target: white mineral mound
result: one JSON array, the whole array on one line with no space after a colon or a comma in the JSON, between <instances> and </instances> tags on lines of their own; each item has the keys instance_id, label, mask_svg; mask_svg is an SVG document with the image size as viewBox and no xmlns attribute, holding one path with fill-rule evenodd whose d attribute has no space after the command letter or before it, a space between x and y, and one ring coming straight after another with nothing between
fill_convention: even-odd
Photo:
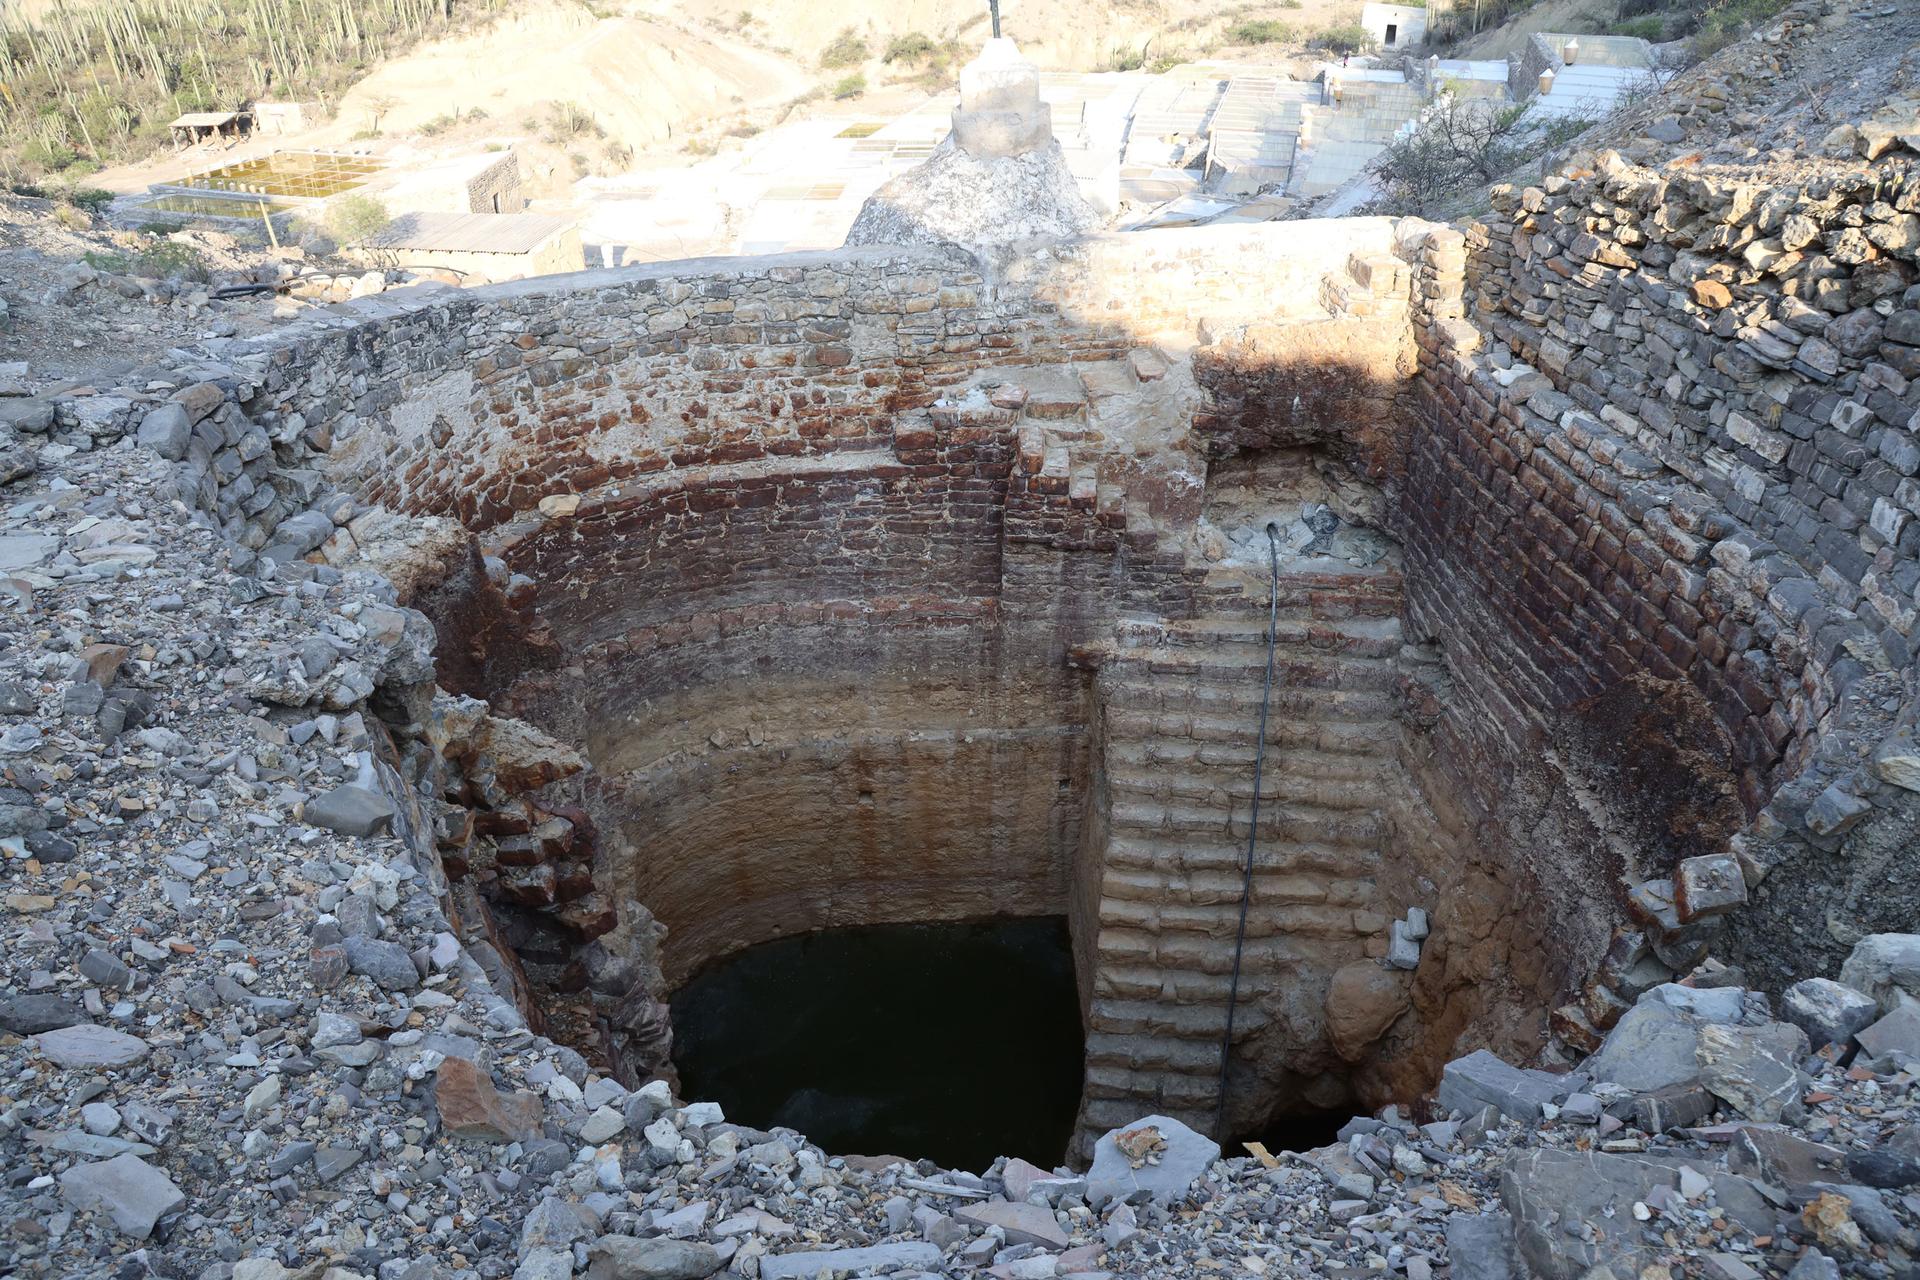
<instances>
[{"instance_id":1,"label":"white mineral mound","mask_svg":"<svg viewBox=\"0 0 1920 1280\"><path fill-rule=\"evenodd\" d=\"M961 74L961 104L953 111L954 129L925 162L884 185L866 201L847 238L848 245L935 243L956 244L987 257L1005 245L1037 237L1065 238L1084 233L1100 226L1101 218L1083 196L1051 131L1051 108L1040 100L1038 70L1021 58L1011 39L995 38Z\"/></svg>"}]
</instances>

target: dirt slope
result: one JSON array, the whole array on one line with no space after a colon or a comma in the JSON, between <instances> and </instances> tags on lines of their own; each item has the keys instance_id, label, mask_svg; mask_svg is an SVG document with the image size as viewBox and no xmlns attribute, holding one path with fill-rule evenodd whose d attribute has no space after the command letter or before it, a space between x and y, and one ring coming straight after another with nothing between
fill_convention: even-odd
<instances>
[{"instance_id":1,"label":"dirt slope","mask_svg":"<svg viewBox=\"0 0 1920 1280\"><path fill-rule=\"evenodd\" d=\"M598 19L578 4L536 3L486 32L428 45L375 70L348 93L331 131L347 135L368 127L378 107L389 103L379 126L385 134L401 134L448 113L480 109L510 128L548 102L573 102L588 112L610 133L638 149L668 143L686 122L786 101L806 90L813 80L790 59L740 41L691 32L664 19L639 16Z\"/></svg>"}]
</instances>

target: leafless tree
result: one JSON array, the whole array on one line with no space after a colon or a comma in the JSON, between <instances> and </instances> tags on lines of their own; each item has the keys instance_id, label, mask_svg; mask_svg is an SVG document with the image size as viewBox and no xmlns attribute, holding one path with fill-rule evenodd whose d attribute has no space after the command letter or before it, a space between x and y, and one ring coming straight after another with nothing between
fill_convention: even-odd
<instances>
[{"instance_id":1,"label":"leafless tree","mask_svg":"<svg viewBox=\"0 0 1920 1280\"><path fill-rule=\"evenodd\" d=\"M1401 213L1425 214L1432 212L1448 198L1468 187L1495 182L1522 160L1522 148L1516 140L1522 110L1488 99L1463 99L1448 93L1440 96L1414 130L1390 144L1369 166L1385 206Z\"/></svg>"}]
</instances>

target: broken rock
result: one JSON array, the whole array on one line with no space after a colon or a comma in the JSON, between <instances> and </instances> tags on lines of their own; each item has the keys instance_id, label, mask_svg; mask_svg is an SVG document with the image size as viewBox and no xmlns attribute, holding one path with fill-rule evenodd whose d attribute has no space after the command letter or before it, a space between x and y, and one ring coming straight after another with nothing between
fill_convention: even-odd
<instances>
[{"instance_id":1,"label":"broken rock","mask_svg":"<svg viewBox=\"0 0 1920 1280\"><path fill-rule=\"evenodd\" d=\"M1027 1244L1058 1251L1068 1245L1068 1236L1058 1225L1051 1210L1039 1205L994 1201L962 1206L954 1211L954 1217L981 1227L998 1226L1005 1232L1008 1243L1012 1245Z\"/></svg>"},{"instance_id":2,"label":"broken rock","mask_svg":"<svg viewBox=\"0 0 1920 1280\"><path fill-rule=\"evenodd\" d=\"M1697 1048L1701 1081L1708 1090L1747 1118L1767 1122L1778 1121L1784 1108L1799 1102L1806 1086L1797 1064L1808 1052L1807 1037L1799 1028L1785 1023L1770 1023L1758 1028L1709 1024L1700 1027Z\"/></svg>"},{"instance_id":3,"label":"broken rock","mask_svg":"<svg viewBox=\"0 0 1920 1280\"><path fill-rule=\"evenodd\" d=\"M1150 1115L1133 1124L1110 1130L1096 1142L1093 1163L1088 1175L1090 1193L1122 1198L1137 1190L1145 1190L1162 1204L1181 1196L1206 1173L1221 1152L1218 1144L1171 1117ZM1158 1163L1136 1168L1116 1142L1122 1133L1149 1127L1156 1128L1166 1144Z\"/></svg>"},{"instance_id":4,"label":"broken rock","mask_svg":"<svg viewBox=\"0 0 1920 1280\"><path fill-rule=\"evenodd\" d=\"M1865 937L1856 943L1840 971L1838 981L1874 999L1883 1013L1892 1011L1896 1006L1896 993L1902 992L1920 999L1920 934L1873 934Z\"/></svg>"},{"instance_id":5,"label":"broken rock","mask_svg":"<svg viewBox=\"0 0 1920 1280\"><path fill-rule=\"evenodd\" d=\"M1512 1067L1485 1049L1446 1064L1436 1098L1442 1111L1457 1111L1470 1115L1484 1106L1492 1106L1509 1118L1535 1124L1541 1118L1543 1105L1554 1103L1569 1092L1569 1082L1549 1073Z\"/></svg>"},{"instance_id":6,"label":"broken rock","mask_svg":"<svg viewBox=\"0 0 1920 1280\"><path fill-rule=\"evenodd\" d=\"M461 1058L448 1058L441 1063L435 1077L434 1100L444 1128L454 1136L486 1142L523 1142L538 1136L542 1107L537 1095L521 1092L501 1095L487 1075L474 1063Z\"/></svg>"},{"instance_id":7,"label":"broken rock","mask_svg":"<svg viewBox=\"0 0 1920 1280\"><path fill-rule=\"evenodd\" d=\"M40 1033L35 1039L41 1053L61 1067L71 1069L124 1067L144 1058L150 1050L145 1042L128 1034L92 1024L81 1024Z\"/></svg>"},{"instance_id":8,"label":"broken rock","mask_svg":"<svg viewBox=\"0 0 1920 1280\"><path fill-rule=\"evenodd\" d=\"M938 1272L943 1257L938 1246L924 1241L906 1241L859 1248L807 1251L762 1257L759 1263L761 1280L813 1280L828 1273L835 1275L861 1275L912 1268Z\"/></svg>"},{"instance_id":9,"label":"broken rock","mask_svg":"<svg viewBox=\"0 0 1920 1280\"><path fill-rule=\"evenodd\" d=\"M363 786L348 783L308 801L303 812L304 820L311 825L326 828L347 836L364 837L386 830L395 814L394 806L381 794Z\"/></svg>"},{"instance_id":10,"label":"broken rock","mask_svg":"<svg viewBox=\"0 0 1920 1280\"><path fill-rule=\"evenodd\" d=\"M185 1205L185 1196L166 1173L131 1154L122 1154L107 1160L77 1164L59 1176L61 1196L77 1209L104 1211L122 1233L139 1240L147 1237L161 1218Z\"/></svg>"},{"instance_id":11,"label":"broken rock","mask_svg":"<svg viewBox=\"0 0 1920 1280\"><path fill-rule=\"evenodd\" d=\"M1807 1033L1810 1044L1816 1048L1828 1044L1847 1046L1858 1032L1875 1021L1879 1011L1877 1002L1871 997L1844 984L1825 978L1809 978L1787 987L1782 995L1781 1016Z\"/></svg>"}]
</instances>

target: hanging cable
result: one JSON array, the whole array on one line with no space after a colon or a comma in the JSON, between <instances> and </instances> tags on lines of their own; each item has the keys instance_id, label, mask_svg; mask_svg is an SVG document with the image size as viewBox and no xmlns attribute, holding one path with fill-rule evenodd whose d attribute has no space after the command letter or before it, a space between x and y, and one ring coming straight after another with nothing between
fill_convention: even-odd
<instances>
[{"instance_id":1,"label":"hanging cable","mask_svg":"<svg viewBox=\"0 0 1920 1280\"><path fill-rule=\"evenodd\" d=\"M1229 1092L1229 1068L1238 990L1241 975L1260 809L1260 798L1277 635L1278 589L1278 527L1273 521L1266 525L1270 563L1269 608L1265 662L1253 777L1253 791L1234 955L1221 1049L1214 1134L1215 1140L1224 1140L1224 1124Z\"/></svg>"}]
</instances>

